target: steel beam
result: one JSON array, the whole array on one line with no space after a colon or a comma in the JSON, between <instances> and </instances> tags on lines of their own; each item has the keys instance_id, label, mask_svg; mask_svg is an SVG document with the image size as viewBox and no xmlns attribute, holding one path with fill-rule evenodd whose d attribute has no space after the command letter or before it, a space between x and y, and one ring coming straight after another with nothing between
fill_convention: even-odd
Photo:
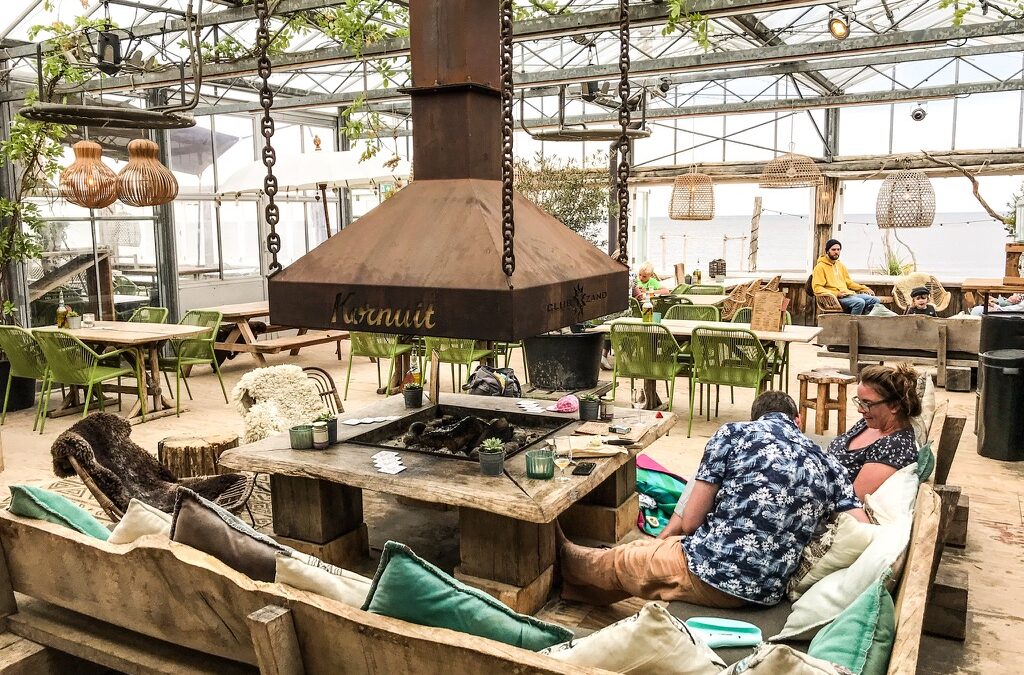
<instances>
[{"instance_id":1,"label":"steel beam","mask_svg":"<svg viewBox=\"0 0 1024 675\"><path fill-rule=\"evenodd\" d=\"M745 33L763 46L780 47L785 46L786 42L774 33L755 16L751 15L740 15L729 18L735 24ZM810 71L805 77L819 94L827 95L841 92L841 88L826 77L815 71Z\"/></svg>"}]
</instances>

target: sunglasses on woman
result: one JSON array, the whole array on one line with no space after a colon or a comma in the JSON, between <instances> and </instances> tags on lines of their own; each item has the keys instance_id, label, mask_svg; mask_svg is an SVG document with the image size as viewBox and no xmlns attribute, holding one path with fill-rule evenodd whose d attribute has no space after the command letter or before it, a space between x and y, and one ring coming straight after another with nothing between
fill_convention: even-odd
<instances>
[{"instance_id":1,"label":"sunglasses on woman","mask_svg":"<svg viewBox=\"0 0 1024 675\"><path fill-rule=\"evenodd\" d=\"M886 399L876 401L869 401L861 399L857 396L853 396L852 399L858 409L868 411L873 407L877 405L890 402Z\"/></svg>"}]
</instances>

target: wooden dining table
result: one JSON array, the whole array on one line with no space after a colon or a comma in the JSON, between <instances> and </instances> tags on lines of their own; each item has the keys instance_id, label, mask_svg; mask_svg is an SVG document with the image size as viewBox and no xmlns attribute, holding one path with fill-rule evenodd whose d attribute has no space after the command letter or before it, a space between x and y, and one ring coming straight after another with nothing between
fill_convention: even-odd
<instances>
[{"instance_id":1,"label":"wooden dining table","mask_svg":"<svg viewBox=\"0 0 1024 675\"><path fill-rule=\"evenodd\" d=\"M133 346L143 352L144 362L148 364L147 383L147 397L151 399L151 404L147 405L146 420L167 416L177 413L174 403L163 394L160 383L159 350L165 341L199 337L207 335L210 329L206 327L176 324L141 323L116 321L97 321L91 328L65 329L71 335L88 344L117 349ZM72 393L67 396L60 408L51 412L48 416L59 417L80 412L83 404L78 401L76 393L72 387ZM133 424L142 422L142 400L137 400L125 417ZM137 393L137 388L117 385L107 385L104 390L122 393ZM36 329L41 330L58 330L53 326Z\"/></svg>"},{"instance_id":2,"label":"wooden dining table","mask_svg":"<svg viewBox=\"0 0 1024 675\"><path fill-rule=\"evenodd\" d=\"M764 342L811 343L823 329L817 326L785 325L781 331L752 330L750 323L736 322L713 322L690 320L663 320L658 323L668 329L675 338L689 340L696 327L719 329L741 329L751 331L756 338ZM662 404L657 393L655 380L645 380L645 394L648 408L655 408ZM637 324L642 323L641 319L628 317L613 320L595 327L591 330L602 333L610 333L612 325L619 323L628 323Z\"/></svg>"}]
</instances>

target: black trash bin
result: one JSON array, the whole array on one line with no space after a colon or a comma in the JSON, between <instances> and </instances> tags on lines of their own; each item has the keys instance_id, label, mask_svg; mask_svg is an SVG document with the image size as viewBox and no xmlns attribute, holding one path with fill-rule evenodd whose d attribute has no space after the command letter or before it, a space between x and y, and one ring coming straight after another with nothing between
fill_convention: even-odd
<instances>
[{"instance_id":1,"label":"black trash bin","mask_svg":"<svg viewBox=\"0 0 1024 675\"><path fill-rule=\"evenodd\" d=\"M1024 461L1024 371L1024 349L1004 349L985 352L980 357L981 378L978 433L978 454L990 458L1009 461Z\"/></svg>"},{"instance_id":2,"label":"black trash bin","mask_svg":"<svg viewBox=\"0 0 1024 675\"><path fill-rule=\"evenodd\" d=\"M980 336L979 354L995 350L1012 349L1024 349L1024 312L992 312L982 317Z\"/></svg>"}]
</instances>

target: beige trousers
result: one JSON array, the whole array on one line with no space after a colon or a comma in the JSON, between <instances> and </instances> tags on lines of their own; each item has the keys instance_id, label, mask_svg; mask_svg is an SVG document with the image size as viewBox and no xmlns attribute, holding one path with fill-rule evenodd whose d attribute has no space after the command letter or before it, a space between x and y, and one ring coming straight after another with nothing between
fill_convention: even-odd
<instances>
[{"instance_id":1,"label":"beige trousers","mask_svg":"<svg viewBox=\"0 0 1024 675\"><path fill-rule=\"evenodd\" d=\"M680 601L716 608L739 608L748 602L725 593L705 583L690 571L680 537L672 537L664 540L652 539L639 540L609 549L594 549L565 542L560 551L560 570L566 584L561 595L565 598L585 601L594 604L608 604L633 596L649 600Z\"/></svg>"}]
</instances>

